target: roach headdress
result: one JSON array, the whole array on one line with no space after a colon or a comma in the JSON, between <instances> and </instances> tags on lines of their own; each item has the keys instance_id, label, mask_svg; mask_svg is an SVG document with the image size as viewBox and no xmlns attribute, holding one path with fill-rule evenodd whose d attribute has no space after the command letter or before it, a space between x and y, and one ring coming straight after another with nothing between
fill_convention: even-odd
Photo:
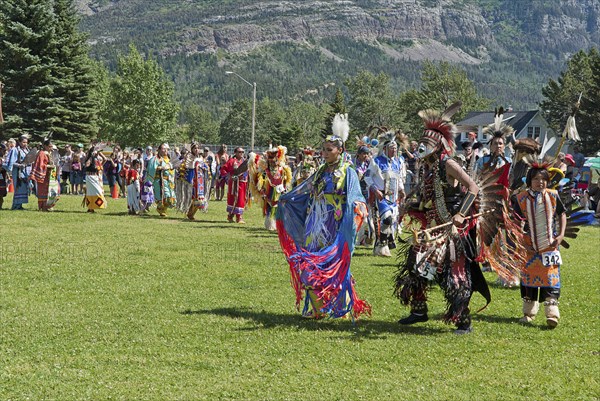
<instances>
[{"instance_id":1,"label":"roach headdress","mask_svg":"<svg viewBox=\"0 0 600 401\"><path fill-rule=\"evenodd\" d=\"M451 156L454 155L456 145L454 139L456 132L456 127L451 121L451 117L460 109L462 102L458 101L447 108L444 112L440 113L439 111L430 109L419 111L418 115L423 120L425 127L424 132L421 138L421 142L429 142L436 145L436 150L440 144L444 152ZM421 157L427 155L422 153Z\"/></svg>"}]
</instances>

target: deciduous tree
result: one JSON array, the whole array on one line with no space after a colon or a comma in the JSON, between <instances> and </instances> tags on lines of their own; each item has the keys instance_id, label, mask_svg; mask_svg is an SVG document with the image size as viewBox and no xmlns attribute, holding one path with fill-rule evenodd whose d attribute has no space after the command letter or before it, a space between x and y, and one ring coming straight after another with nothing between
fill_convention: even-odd
<instances>
[{"instance_id":1,"label":"deciduous tree","mask_svg":"<svg viewBox=\"0 0 600 401\"><path fill-rule=\"evenodd\" d=\"M78 30L78 19L71 0L11 0L0 2L0 81L5 82L3 106L7 121L1 128L4 136L16 136L23 133L30 133L35 141L52 133L55 140L66 142L82 142L96 134L96 111L89 92L94 85L84 36Z\"/></svg>"},{"instance_id":2,"label":"deciduous tree","mask_svg":"<svg viewBox=\"0 0 600 401\"><path fill-rule=\"evenodd\" d=\"M172 82L166 79L164 72L153 59L144 59L134 45L130 45L129 54L119 56L116 75L111 81L105 118L107 122L108 132L102 133L101 138L115 141L126 146L137 146L147 144L154 144L170 140L174 136L179 107L174 98L174 86Z\"/></svg>"}]
</instances>

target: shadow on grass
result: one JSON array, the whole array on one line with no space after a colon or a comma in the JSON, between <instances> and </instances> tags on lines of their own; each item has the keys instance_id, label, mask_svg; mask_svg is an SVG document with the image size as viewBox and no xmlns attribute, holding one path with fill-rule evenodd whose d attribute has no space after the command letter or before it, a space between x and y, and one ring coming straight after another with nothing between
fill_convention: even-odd
<instances>
[{"instance_id":1,"label":"shadow on grass","mask_svg":"<svg viewBox=\"0 0 600 401\"><path fill-rule=\"evenodd\" d=\"M139 217L141 216L133 215L129 215L128 211L123 211L121 212L112 212L102 213L103 215L114 216L126 216Z\"/></svg>"},{"instance_id":2,"label":"shadow on grass","mask_svg":"<svg viewBox=\"0 0 600 401\"><path fill-rule=\"evenodd\" d=\"M261 225L260 227L244 226L244 230L253 238L276 238L279 236L278 235L277 231L270 231L265 228Z\"/></svg>"},{"instance_id":3,"label":"shadow on grass","mask_svg":"<svg viewBox=\"0 0 600 401\"><path fill-rule=\"evenodd\" d=\"M488 281L488 285L492 288L500 290L515 291L519 291L520 289L519 285L509 286L504 285L500 283L496 279L492 281L490 280L486 280Z\"/></svg>"},{"instance_id":4,"label":"shadow on grass","mask_svg":"<svg viewBox=\"0 0 600 401\"><path fill-rule=\"evenodd\" d=\"M481 313L477 314L475 312L472 316L472 321L479 321L491 323L513 324L519 321L517 317L498 316L496 315L489 315Z\"/></svg>"},{"instance_id":5,"label":"shadow on grass","mask_svg":"<svg viewBox=\"0 0 600 401\"><path fill-rule=\"evenodd\" d=\"M371 263L370 266L377 267L391 267L389 266L397 267L397 263L393 262L395 261L390 261L390 263Z\"/></svg>"},{"instance_id":6,"label":"shadow on grass","mask_svg":"<svg viewBox=\"0 0 600 401\"><path fill-rule=\"evenodd\" d=\"M376 339L386 338L386 334L409 334L430 336L436 334L446 333L450 330L425 326L403 326L394 321L384 321L364 318L354 323L350 320L342 319L333 319L315 320L302 318L300 314L279 314L263 311L255 311L249 308L216 308L201 310L184 310L179 313L183 315L213 315L226 317L234 319L244 319L253 322L256 326L239 329L243 331L248 331L281 327L295 328L301 330L318 331L322 332L327 331L351 333L353 340Z\"/></svg>"}]
</instances>

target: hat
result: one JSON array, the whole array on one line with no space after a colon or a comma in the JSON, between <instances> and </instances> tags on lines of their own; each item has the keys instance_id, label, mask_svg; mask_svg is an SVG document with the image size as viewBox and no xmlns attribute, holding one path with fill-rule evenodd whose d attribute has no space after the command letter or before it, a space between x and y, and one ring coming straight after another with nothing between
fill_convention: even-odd
<instances>
[{"instance_id":1,"label":"hat","mask_svg":"<svg viewBox=\"0 0 600 401\"><path fill-rule=\"evenodd\" d=\"M473 143L469 141L464 141L466 142L462 142L461 145L462 149L473 148Z\"/></svg>"},{"instance_id":2,"label":"hat","mask_svg":"<svg viewBox=\"0 0 600 401\"><path fill-rule=\"evenodd\" d=\"M571 166L575 166L575 162L573 156L570 154L566 154L564 160L567 165Z\"/></svg>"},{"instance_id":3,"label":"hat","mask_svg":"<svg viewBox=\"0 0 600 401\"><path fill-rule=\"evenodd\" d=\"M153 150L153 147L152 146L148 146L147 145L146 150Z\"/></svg>"},{"instance_id":4,"label":"hat","mask_svg":"<svg viewBox=\"0 0 600 401\"><path fill-rule=\"evenodd\" d=\"M205 151L209 152L210 150L210 148L208 147L204 147L204 151Z\"/></svg>"},{"instance_id":5,"label":"hat","mask_svg":"<svg viewBox=\"0 0 600 401\"><path fill-rule=\"evenodd\" d=\"M83 144L82 143L78 143L76 146L79 148L83 148Z\"/></svg>"},{"instance_id":6,"label":"hat","mask_svg":"<svg viewBox=\"0 0 600 401\"><path fill-rule=\"evenodd\" d=\"M360 146L358 149L357 153L360 154L366 154L370 153L370 151L368 147L366 146Z\"/></svg>"}]
</instances>

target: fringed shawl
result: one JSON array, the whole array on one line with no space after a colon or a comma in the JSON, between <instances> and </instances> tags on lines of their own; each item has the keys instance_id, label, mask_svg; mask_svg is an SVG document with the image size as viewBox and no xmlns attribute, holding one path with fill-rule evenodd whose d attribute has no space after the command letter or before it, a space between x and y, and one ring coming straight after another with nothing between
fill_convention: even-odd
<instances>
[{"instance_id":1,"label":"fringed shawl","mask_svg":"<svg viewBox=\"0 0 600 401\"><path fill-rule=\"evenodd\" d=\"M290 266L291 282L296 294L296 303L298 307L303 296L303 288L309 287L314 290L318 298L324 302L321 312L333 317L341 317L351 312L354 319L364 313L370 314L370 305L357 297L354 285L354 280L350 271L350 264L355 245L356 233L366 215L365 200L361 193L358 178L355 171L346 164L342 167L345 171L345 182L343 186L347 201L342 205L343 215L335 238L332 244L316 251L310 252L305 249L305 238L307 215L314 198L313 189L316 180L323 170L324 166L295 189L281 196L276 216L276 223L281 246Z\"/></svg>"}]
</instances>

